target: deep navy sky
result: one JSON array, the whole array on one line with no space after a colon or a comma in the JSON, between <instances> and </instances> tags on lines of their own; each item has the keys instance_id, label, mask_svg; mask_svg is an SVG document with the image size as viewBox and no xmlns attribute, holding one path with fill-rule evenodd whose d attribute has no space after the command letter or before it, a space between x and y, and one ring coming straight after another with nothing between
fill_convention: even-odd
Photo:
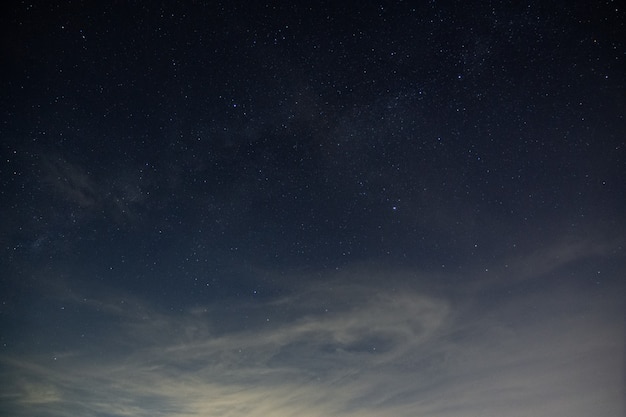
<instances>
[{"instance_id":1,"label":"deep navy sky","mask_svg":"<svg viewBox=\"0 0 626 417\"><path fill-rule=\"evenodd\" d=\"M1 13L0 157L0 412L16 416L364 416L617 415L623 412L626 197L626 78L625 11L615 2L276 2L65 2L10 2Z\"/></svg>"}]
</instances>

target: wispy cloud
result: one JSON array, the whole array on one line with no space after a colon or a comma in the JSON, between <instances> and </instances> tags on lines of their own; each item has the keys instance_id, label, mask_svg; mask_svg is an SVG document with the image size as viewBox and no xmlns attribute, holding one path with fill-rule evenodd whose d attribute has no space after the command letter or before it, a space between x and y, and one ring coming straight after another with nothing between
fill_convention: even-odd
<instances>
[{"instance_id":1,"label":"wispy cloud","mask_svg":"<svg viewBox=\"0 0 626 417\"><path fill-rule=\"evenodd\" d=\"M51 190L53 194L59 196L72 205L84 210L91 210L109 213L119 220L126 220L134 217L135 210L144 203L146 196L140 186L139 174L134 175L128 172L111 172L107 182L97 178L85 167L70 161L59 155L42 155L41 160L42 173L41 182Z\"/></svg>"},{"instance_id":2,"label":"wispy cloud","mask_svg":"<svg viewBox=\"0 0 626 417\"><path fill-rule=\"evenodd\" d=\"M86 171L60 157L43 157L43 166L45 174L44 181L50 185L61 195L69 201L74 203L82 207L89 207L98 203L101 197L96 184Z\"/></svg>"},{"instance_id":3,"label":"wispy cloud","mask_svg":"<svg viewBox=\"0 0 626 417\"><path fill-rule=\"evenodd\" d=\"M77 345L64 352L2 356L3 406L11 415L88 416L227 416L408 416L467 417L491 415L524 416L528 415L613 416L623 412L623 326L620 299L607 293L547 286L540 291L509 295L505 304L495 300L485 305L418 289L419 285L395 285L429 277L414 272L370 271L370 275L387 273L390 278L366 276L362 267L321 282L310 281L281 298L224 305L196 306L183 311L162 310L141 299L111 294L92 301L75 295L67 299L101 315L91 326L102 326L106 338L100 350ZM250 317L248 322L229 321L229 311Z\"/></svg>"}]
</instances>

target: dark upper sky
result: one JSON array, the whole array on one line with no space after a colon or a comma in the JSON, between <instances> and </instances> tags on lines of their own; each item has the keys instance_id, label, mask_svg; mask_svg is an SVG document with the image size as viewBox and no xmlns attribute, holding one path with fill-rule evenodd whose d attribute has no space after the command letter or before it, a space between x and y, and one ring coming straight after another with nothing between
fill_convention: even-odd
<instances>
[{"instance_id":1,"label":"dark upper sky","mask_svg":"<svg viewBox=\"0 0 626 417\"><path fill-rule=\"evenodd\" d=\"M15 416L354 416L617 415L623 412L626 197L626 78L625 11L615 2L286 2L66 2L12 2L1 12L0 191L0 412Z\"/></svg>"}]
</instances>

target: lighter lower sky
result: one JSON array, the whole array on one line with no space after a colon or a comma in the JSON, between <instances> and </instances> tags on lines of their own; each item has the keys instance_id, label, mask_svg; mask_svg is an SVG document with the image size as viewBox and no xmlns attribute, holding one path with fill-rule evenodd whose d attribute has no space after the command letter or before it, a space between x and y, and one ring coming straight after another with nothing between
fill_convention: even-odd
<instances>
[{"instance_id":1,"label":"lighter lower sky","mask_svg":"<svg viewBox=\"0 0 626 417\"><path fill-rule=\"evenodd\" d=\"M90 341L73 340L56 350L2 354L3 403L13 416L231 416L450 416L618 416L624 411L624 339L623 302L601 278L602 271L578 269L575 265L594 257L605 256L597 246L562 242L541 253L526 254L494 266L495 273L477 270L448 274L355 265L323 274L296 272L278 279L284 286L281 296L262 297L199 305L174 311L104 287L96 299L53 285L43 286L45 299L71 321L81 314L95 317L83 336ZM585 284L584 274L598 274L596 285ZM431 283L445 282L446 292ZM521 265L536 265L531 274ZM273 271L257 271L269 279Z\"/></svg>"}]
</instances>

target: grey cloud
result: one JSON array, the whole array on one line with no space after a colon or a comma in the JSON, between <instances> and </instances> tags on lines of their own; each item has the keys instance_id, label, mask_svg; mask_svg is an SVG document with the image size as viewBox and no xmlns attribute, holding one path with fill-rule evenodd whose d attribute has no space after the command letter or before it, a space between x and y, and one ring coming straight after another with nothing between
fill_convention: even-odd
<instances>
[{"instance_id":1,"label":"grey cloud","mask_svg":"<svg viewBox=\"0 0 626 417\"><path fill-rule=\"evenodd\" d=\"M366 267L357 267L330 280L301 287L281 299L230 306L271 321L257 320L254 326L221 328L215 312L224 310L208 305L177 312L164 311L140 299L126 298L123 304L115 294L84 304L112 323L106 347L98 354L76 346L64 354L14 357L2 356L2 379L8 382L2 401L16 417L30 415L45 409L50 416L80 415L87 416L279 416L420 416L469 417L491 415L526 416L614 416L623 411L623 322L617 320L624 305L608 289L590 295L579 289L550 286L542 291L509 296L506 305L495 302L487 306L438 295L411 286L399 287L394 282L411 282L406 271L369 270L369 274L387 273L389 278L369 280ZM85 303L85 299L75 295L71 302ZM410 278L429 278L413 271ZM370 282L387 282L386 288Z\"/></svg>"},{"instance_id":2,"label":"grey cloud","mask_svg":"<svg viewBox=\"0 0 626 417\"><path fill-rule=\"evenodd\" d=\"M546 274L554 271L573 262L594 257L606 257L611 255L614 249L619 246L619 241L608 242L604 239L594 239L592 235L587 237L573 236L570 238L560 240L537 249L531 253L513 258L500 267L500 271L508 271L507 277L507 281L512 278L518 281L523 280L530 280L542 277Z\"/></svg>"},{"instance_id":3,"label":"grey cloud","mask_svg":"<svg viewBox=\"0 0 626 417\"><path fill-rule=\"evenodd\" d=\"M77 304L99 316L92 325L104 324L102 351L69 345L66 352L43 352L39 355L1 356L2 379L11 389L5 391L2 401L17 417L45 409L50 416L80 415L163 416L379 416L383 415L465 417L492 415L523 416L527 415L614 416L623 411L623 352L624 342L623 303L614 288L594 289L549 280L535 290L508 294L505 303L488 297L497 281L491 276L472 276L469 284L442 276L440 280L418 271L377 268L367 265L356 265L323 280L297 274L289 278L290 285L282 298L240 301L233 305L211 304L180 311L163 310L144 300L102 289L99 298L84 297L62 285L45 287L50 297L64 303ZM565 240L540 251L510 259L493 269L507 270L516 286L550 272L562 271L567 275L577 260L610 253L610 246ZM439 280L445 287L457 282L453 291L424 285ZM228 313L250 318L249 323L229 319Z\"/></svg>"}]
</instances>

